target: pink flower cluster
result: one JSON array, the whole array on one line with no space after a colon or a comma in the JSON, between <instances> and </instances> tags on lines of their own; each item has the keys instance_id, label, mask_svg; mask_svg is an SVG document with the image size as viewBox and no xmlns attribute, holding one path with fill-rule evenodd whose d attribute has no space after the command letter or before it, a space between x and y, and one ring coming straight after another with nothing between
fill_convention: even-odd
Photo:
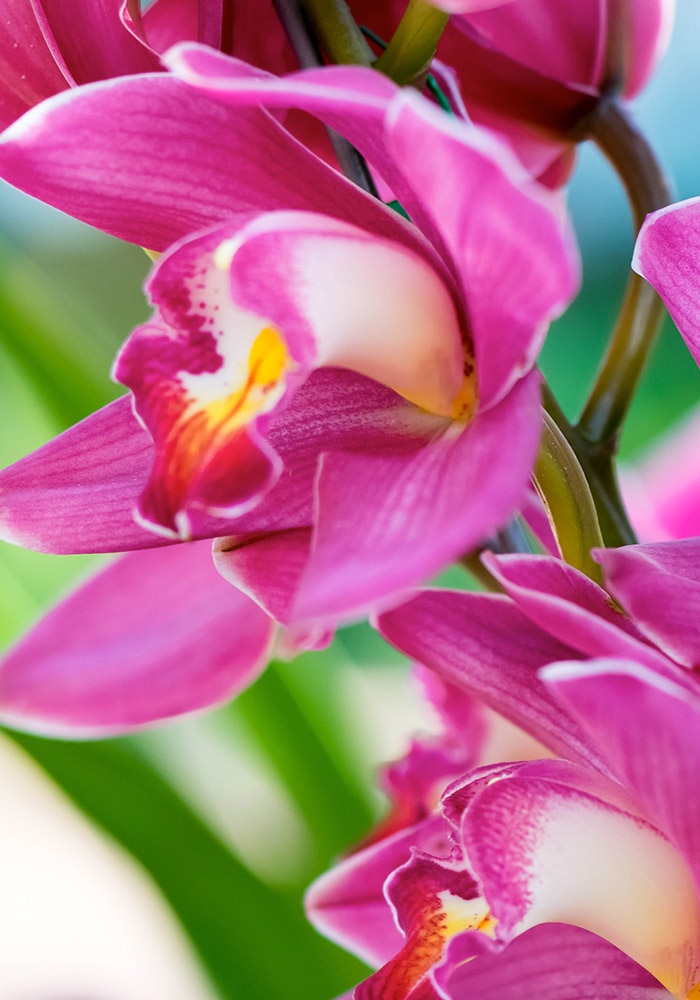
<instances>
[{"instance_id":1,"label":"pink flower cluster","mask_svg":"<svg viewBox=\"0 0 700 1000\"><path fill-rule=\"evenodd\" d=\"M119 734L227 700L255 679L276 648L290 653L326 644L337 626L368 616L387 641L419 664L426 696L442 720L438 738L418 742L384 776L393 811L370 837L311 887L308 914L317 927L377 969L350 994L355 1000L700 998L700 814L694 793L700 758L700 546L697 509L700 476L658 476L668 445L624 489L645 540L615 538L602 515L625 510L600 467L613 450L556 415L536 364L547 329L578 292L579 263L564 196L578 141L591 135L606 143L650 75L668 39L673 12L670 0L462 0L337 4L377 37L419 50L427 25L440 24L427 60L408 86L399 86L373 59L339 59L314 3L296 26L317 34L316 65L305 63L284 2L157 0L144 10L130 0L19 0L5 18L12 42L0 57L0 178L80 220L145 248L157 258L145 287L152 317L127 336L112 372L127 393L0 473L0 537L49 553L121 552L114 562L49 612L0 662L0 718L5 724L68 737ZM700 199L650 213L638 237L632 266L661 296L696 361L700 362ZM479 558L494 593L419 589L449 564ZM491 738L503 718L517 727L518 759L494 759ZM635 177L647 168L613 145L638 215ZM543 399L559 450L543 432ZM358 169L341 171L341 147ZM515 521L531 528L494 536Z\"/></svg>"}]
</instances>

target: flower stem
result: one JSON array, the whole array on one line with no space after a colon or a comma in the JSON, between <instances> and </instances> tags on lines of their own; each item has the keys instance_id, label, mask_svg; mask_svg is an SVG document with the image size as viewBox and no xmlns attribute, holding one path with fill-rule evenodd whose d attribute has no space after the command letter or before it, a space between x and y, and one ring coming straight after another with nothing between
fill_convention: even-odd
<instances>
[{"instance_id":1,"label":"flower stem","mask_svg":"<svg viewBox=\"0 0 700 1000\"><path fill-rule=\"evenodd\" d=\"M594 501L605 546L614 547L635 543L637 539L631 526L619 491L612 454L605 453L599 445L584 438L567 420L547 383L543 381L543 402L546 410L573 451L586 477Z\"/></svg>"},{"instance_id":2,"label":"flower stem","mask_svg":"<svg viewBox=\"0 0 700 1000\"><path fill-rule=\"evenodd\" d=\"M563 559L601 585L603 581L601 568L591 557L590 550L595 547L603 547L603 540L594 501L585 475L573 449L556 423L548 413L543 411L543 433L534 473L534 484L542 500Z\"/></svg>"},{"instance_id":3,"label":"flower stem","mask_svg":"<svg viewBox=\"0 0 700 1000\"><path fill-rule=\"evenodd\" d=\"M301 68L307 69L323 65L323 58L300 4L299 0L273 0L273 5L298 60ZM355 148L342 135L327 126L326 131L343 174L356 185L378 198L377 190L367 164Z\"/></svg>"},{"instance_id":4,"label":"flower stem","mask_svg":"<svg viewBox=\"0 0 700 1000\"><path fill-rule=\"evenodd\" d=\"M353 64L371 66L374 61L374 55L356 23L345 0L300 0L300 5L309 21L314 36L331 61L337 64Z\"/></svg>"},{"instance_id":5,"label":"flower stem","mask_svg":"<svg viewBox=\"0 0 700 1000\"><path fill-rule=\"evenodd\" d=\"M408 85L420 80L426 72L435 53L436 47L449 19L448 14L435 8L425 0L409 0L408 6L394 34L385 50L375 63L375 67L400 85Z\"/></svg>"},{"instance_id":6,"label":"flower stem","mask_svg":"<svg viewBox=\"0 0 700 1000\"><path fill-rule=\"evenodd\" d=\"M619 316L600 369L577 426L580 435L589 441L599 443L608 454L615 454L618 436L659 329L663 308L655 292L637 274L631 274ZM589 119L588 132L612 164L624 184L633 215L635 230L639 229L647 214L669 203L672 197L662 171L650 146L633 125L624 108L618 102L602 100Z\"/></svg>"}]
</instances>

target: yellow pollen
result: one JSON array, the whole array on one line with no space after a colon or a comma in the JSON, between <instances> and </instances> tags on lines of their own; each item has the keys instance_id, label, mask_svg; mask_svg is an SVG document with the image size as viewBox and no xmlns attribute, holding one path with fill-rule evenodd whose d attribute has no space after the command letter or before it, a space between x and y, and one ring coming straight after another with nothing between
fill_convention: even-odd
<instances>
[{"instance_id":1,"label":"yellow pollen","mask_svg":"<svg viewBox=\"0 0 700 1000\"><path fill-rule=\"evenodd\" d=\"M457 422L468 423L473 415L476 402L476 389L475 380L472 373L464 376L460 389L456 396L452 400L450 416Z\"/></svg>"},{"instance_id":2,"label":"yellow pollen","mask_svg":"<svg viewBox=\"0 0 700 1000\"><path fill-rule=\"evenodd\" d=\"M698 981L688 993L687 996L687 1000L700 1000L700 981Z\"/></svg>"},{"instance_id":3,"label":"yellow pollen","mask_svg":"<svg viewBox=\"0 0 700 1000\"><path fill-rule=\"evenodd\" d=\"M490 937L495 937L496 920L491 914L485 900L481 897L470 900L464 900L446 890L438 894L443 912L443 933L445 938L450 938L464 931L475 930L483 933Z\"/></svg>"},{"instance_id":4,"label":"yellow pollen","mask_svg":"<svg viewBox=\"0 0 700 1000\"><path fill-rule=\"evenodd\" d=\"M262 385L269 385L276 382L288 367L290 361L286 346L279 333L272 327L264 327L256 338L250 350L248 362L250 376L255 384Z\"/></svg>"},{"instance_id":5,"label":"yellow pollen","mask_svg":"<svg viewBox=\"0 0 700 1000\"><path fill-rule=\"evenodd\" d=\"M189 424L197 412L201 413L208 427L208 436L226 434L246 425L257 415L271 410L284 392L284 374L292 365L283 339L273 327L265 327L257 335L250 349L248 360L248 369L245 381L227 395L211 401L202 407L196 406L184 415L184 421ZM201 444L201 426L192 435L191 447L196 451Z\"/></svg>"}]
</instances>

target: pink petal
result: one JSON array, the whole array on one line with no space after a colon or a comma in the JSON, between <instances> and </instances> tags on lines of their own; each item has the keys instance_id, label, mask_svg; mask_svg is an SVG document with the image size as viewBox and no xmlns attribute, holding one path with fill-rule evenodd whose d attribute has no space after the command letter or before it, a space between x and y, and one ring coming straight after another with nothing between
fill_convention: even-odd
<instances>
[{"instance_id":1,"label":"pink petal","mask_svg":"<svg viewBox=\"0 0 700 1000\"><path fill-rule=\"evenodd\" d=\"M276 532L251 542L237 544L235 539L220 538L214 545L214 561L221 575L232 584L255 599L266 611L282 624L289 624L292 620L295 595L308 558L311 542L311 527Z\"/></svg>"},{"instance_id":2,"label":"pink petal","mask_svg":"<svg viewBox=\"0 0 700 1000\"><path fill-rule=\"evenodd\" d=\"M700 198L694 198L662 209L648 216L639 233L631 266L654 287L662 298L696 362L700 365L700 270L698 263L700 252Z\"/></svg>"},{"instance_id":3,"label":"pink petal","mask_svg":"<svg viewBox=\"0 0 700 1000\"><path fill-rule=\"evenodd\" d=\"M596 797L563 783L516 775L486 783L464 817L462 831L465 849L493 914L502 940L544 922L570 923L602 936L650 971L675 995L682 996L695 985L700 971L700 918L694 886L681 855L654 827Z\"/></svg>"},{"instance_id":4,"label":"pink petal","mask_svg":"<svg viewBox=\"0 0 700 1000\"><path fill-rule=\"evenodd\" d=\"M253 507L281 474L281 462L262 434L274 411L285 401L294 364L282 335L271 324L265 313L255 316L232 299L228 269L217 265L216 254L232 230L219 227L182 243L163 258L148 281L147 289L157 309L153 320L132 332L115 363L115 377L133 391L136 412L155 442L156 454L149 480L139 503L139 517L156 531L170 537L190 537L200 513L231 517Z\"/></svg>"},{"instance_id":5,"label":"pink petal","mask_svg":"<svg viewBox=\"0 0 700 1000\"><path fill-rule=\"evenodd\" d=\"M133 516L153 463L154 452L151 440L133 414L129 395L95 413L27 457L0 472L0 535L7 541L48 552L108 552L162 545L165 540L138 525ZM326 448L355 449L362 446L375 453L405 453L420 447L433 430L436 418L426 416L391 391L353 373L337 370L319 370L301 387L280 422L269 429L270 446L282 457L287 473L253 511L235 520L200 516L193 527L195 537L209 538L237 531L243 536L310 525L313 517L313 484L319 456Z\"/></svg>"},{"instance_id":6,"label":"pink petal","mask_svg":"<svg viewBox=\"0 0 700 1000\"><path fill-rule=\"evenodd\" d=\"M63 69L68 81L77 85L132 73L152 72L160 68L158 58L126 28L120 17L120 0L73 0L69 6L60 0L32 0L37 19L56 62Z\"/></svg>"},{"instance_id":7,"label":"pink petal","mask_svg":"<svg viewBox=\"0 0 700 1000\"><path fill-rule=\"evenodd\" d=\"M446 942L458 929L477 928L488 915L488 908L479 894L479 887L466 868L444 864L421 853L414 852L410 860L387 880L385 891L392 903L399 924L405 935L404 947L376 973L355 989L355 1000L406 1000L416 998L423 1000L435 997L429 978L430 969L441 959Z\"/></svg>"},{"instance_id":8,"label":"pink petal","mask_svg":"<svg viewBox=\"0 0 700 1000\"><path fill-rule=\"evenodd\" d=\"M536 375L523 380L499 406L476 416L464 430L453 424L414 455L378 457L370 454L328 454L323 460L317 486L317 512L313 550L298 596L296 613L300 619L355 613L422 581L471 548L507 520L519 502L527 483L539 436L539 381Z\"/></svg>"},{"instance_id":9,"label":"pink petal","mask_svg":"<svg viewBox=\"0 0 700 1000\"><path fill-rule=\"evenodd\" d=\"M31 107L68 86L68 82L51 54L38 23L30 0L18 0L11 4L6 4L3 13L3 43L0 48L0 128L5 128Z\"/></svg>"},{"instance_id":10,"label":"pink petal","mask_svg":"<svg viewBox=\"0 0 700 1000\"><path fill-rule=\"evenodd\" d=\"M563 202L534 182L504 148L488 135L459 124L415 96L406 93L392 105L389 129L389 146L413 190L420 191L423 204L441 230L459 271L473 335L481 406L487 407L502 397L534 363L550 320L563 311L577 290L579 279L578 257L573 237L563 220Z\"/></svg>"},{"instance_id":11,"label":"pink petal","mask_svg":"<svg viewBox=\"0 0 700 1000\"><path fill-rule=\"evenodd\" d=\"M157 52L162 53L175 43L186 40L197 41L199 32L199 0L154 0L141 15L142 30L148 45ZM204 5L205 11L208 5Z\"/></svg>"},{"instance_id":12,"label":"pink petal","mask_svg":"<svg viewBox=\"0 0 700 1000\"><path fill-rule=\"evenodd\" d=\"M699 569L700 539L689 539L685 541L628 546L619 549L599 550L595 556L604 569L607 582L613 594L631 616L644 634L671 657L686 666L693 667L700 665L700 574Z\"/></svg>"},{"instance_id":13,"label":"pink petal","mask_svg":"<svg viewBox=\"0 0 700 1000\"><path fill-rule=\"evenodd\" d=\"M585 664L558 664L547 668L542 675L545 686L578 718L600 747L614 771L637 795L653 821L670 836L682 852L693 872L696 884L700 887L700 812L694 791L700 760L699 718L700 698L695 678L683 685L675 683L636 663L602 659Z\"/></svg>"},{"instance_id":14,"label":"pink petal","mask_svg":"<svg viewBox=\"0 0 700 1000\"><path fill-rule=\"evenodd\" d=\"M153 448L149 437L133 415L129 396L124 396L84 420L28 456L0 472L0 533L5 541L42 551L58 553L119 551L161 544L152 533L137 525L132 516L137 498L145 483L153 458Z\"/></svg>"},{"instance_id":15,"label":"pink petal","mask_svg":"<svg viewBox=\"0 0 700 1000\"><path fill-rule=\"evenodd\" d=\"M241 62L197 45L181 44L166 54L164 61L174 74L218 100L237 106L253 105L286 109L293 108L309 112L347 138L379 173L412 220L431 240L435 246L442 247L440 234L423 208L421 195L407 183L398 164L387 149L384 133L385 116L390 102L399 92L395 84L383 75L360 66L332 66L289 74L282 79L259 72L254 76Z\"/></svg>"},{"instance_id":16,"label":"pink petal","mask_svg":"<svg viewBox=\"0 0 700 1000\"><path fill-rule=\"evenodd\" d=\"M700 535L700 414L695 408L676 425L654 442L651 449L642 456L641 461L621 470L621 482L625 501L640 539L644 541L679 539Z\"/></svg>"},{"instance_id":17,"label":"pink petal","mask_svg":"<svg viewBox=\"0 0 700 1000\"><path fill-rule=\"evenodd\" d=\"M670 1000L670 994L647 972L607 941L585 930L565 924L542 924L518 936L502 950L495 945L471 961L468 954L460 961L461 938L454 939L444 964L434 974L434 978L447 1000L462 1000L466 997L477 997L481 1000L522 1000L526 997L541 1000ZM472 939L483 935L470 934Z\"/></svg>"},{"instance_id":18,"label":"pink petal","mask_svg":"<svg viewBox=\"0 0 700 1000\"><path fill-rule=\"evenodd\" d=\"M357 188L296 142L270 115L256 108L229 108L168 75L150 74L101 82L62 94L34 109L4 133L0 142L0 176L15 186L96 227L152 250L161 250L185 235L227 219L243 220L256 213L279 208L320 211L382 233L411 232L399 217Z\"/></svg>"},{"instance_id":19,"label":"pink petal","mask_svg":"<svg viewBox=\"0 0 700 1000\"><path fill-rule=\"evenodd\" d=\"M305 903L308 917L317 929L327 937L356 954L370 965L381 965L392 958L403 946L403 936L397 928L383 890L384 884L390 874L409 860L413 847L441 856L450 852L446 823L440 817L434 816L420 824L398 833L344 859L314 882L307 892Z\"/></svg>"},{"instance_id":20,"label":"pink petal","mask_svg":"<svg viewBox=\"0 0 700 1000\"><path fill-rule=\"evenodd\" d=\"M361 229L315 213L281 212L259 216L230 240L230 265L234 299L248 310L270 317L289 345L291 354L300 363L348 368L383 383L426 410L446 416L455 416L455 400L463 385L465 361L457 312L444 283L421 254ZM225 244L218 251L226 258Z\"/></svg>"},{"instance_id":21,"label":"pink petal","mask_svg":"<svg viewBox=\"0 0 700 1000\"><path fill-rule=\"evenodd\" d=\"M512 0L436 0L434 6L452 13L462 13L488 9L500 6L504 3L512 2Z\"/></svg>"},{"instance_id":22,"label":"pink petal","mask_svg":"<svg viewBox=\"0 0 700 1000\"><path fill-rule=\"evenodd\" d=\"M667 48L671 35L675 12L675 0L632 0L632 26L628 43L626 75L624 93L627 98L633 98L645 86Z\"/></svg>"},{"instance_id":23,"label":"pink petal","mask_svg":"<svg viewBox=\"0 0 700 1000\"><path fill-rule=\"evenodd\" d=\"M54 608L0 662L0 713L3 723L44 733L92 736L123 732L212 705L234 696L258 675L267 662L273 631L271 620L247 598L221 580L211 565L210 545L203 543L125 555Z\"/></svg>"},{"instance_id":24,"label":"pink petal","mask_svg":"<svg viewBox=\"0 0 700 1000\"><path fill-rule=\"evenodd\" d=\"M582 3L577 0L557 0L556 5L543 0L516 0L491 11L476 12L464 18L465 24L492 48L515 61L557 81L570 85L598 86L604 57L606 22L605 4L594 0Z\"/></svg>"},{"instance_id":25,"label":"pink petal","mask_svg":"<svg viewBox=\"0 0 700 1000\"><path fill-rule=\"evenodd\" d=\"M568 758L588 762L605 772L610 769L581 727L556 705L537 676L537 670L546 663L572 655L570 650L528 622L524 615L504 596L443 591L426 591L392 611L383 613L378 620L379 631L393 645L406 655L423 663L445 679L466 690L549 747Z\"/></svg>"},{"instance_id":26,"label":"pink petal","mask_svg":"<svg viewBox=\"0 0 700 1000\"><path fill-rule=\"evenodd\" d=\"M558 559L542 556L514 556L496 557L487 553L482 560L526 615L539 626L563 642L587 656L615 655L634 659L672 677L676 675L673 665L648 645L631 621L610 604L607 593L583 574Z\"/></svg>"}]
</instances>

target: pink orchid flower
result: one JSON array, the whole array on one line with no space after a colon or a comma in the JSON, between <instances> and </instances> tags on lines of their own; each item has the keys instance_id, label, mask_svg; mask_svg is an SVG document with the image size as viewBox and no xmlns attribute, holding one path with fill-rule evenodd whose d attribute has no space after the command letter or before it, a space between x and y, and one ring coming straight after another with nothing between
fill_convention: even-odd
<instances>
[{"instance_id":1,"label":"pink orchid flower","mask_svg":"<svg viewBox=\"0 0 700 1000\"><path fill-rule=\"evenodd\" d=\"M612 93L632 99L645 85L669 40L675 0L632 0L622 3L612 0L514 0L492 9L474 10L457 0L449 9L467 11L452 18L438 50L441 59L457 70L466 107L473 120L495 127L510 135L524 160L548 184L556 186L565 182L572 167L575 142L582 126L602 96Z\"/></svg>"},{"instance_id":2,"label":"pink orchid flower","mask_svg":"<svg viewBox=\"0 0 700 1000\"><path fill-rule=\"evenodd\" d=\"M692 793L700 754L700 688L694 670L700 663L698 540L598 552L610 594L577 572L550 557L510 556L486 560L506 591L504 595L426 592L379 618L380 631L398 648L428 665L442 680L478 697L535 737L561 758L483 766L450 783L438 809L354 854L318 881L307 897L310 916L322 930L381 969L354 990L355 1000L393 1000L538 997L695 998L700 994L700 830Z\"/></svg>"},{"instance_id":3,"label":"pink orchid flower","mask_svg":"<svg viewBox=\"0 0 700 1000\"><path fill-rule=\"evenodd\" d=\"M695 412L688 415L677 427L672 429L633 467L623 471L622 481L634 520L642 536L657 539L679 538L700 535L700 466L698 462L700 431L700 416ZM700 324L697 317L700 304L700 198L693 198L667 207L648 216L639 233L632 264L633 268L653 286L662 298L696 362L700 365Z\"/></svg>"},{"instance_id":4,"label":"pink orchid flower","mask_svg":"<svg viewBox=\"0 0 700 1000\"><path fill-rule=\"evenodd\" d=\"M152 320L132 334L117 360L116 373L133 391L2 473L2 533L7 540L48 551L125 551L188 539L217 538L217 567L285 625L318 628L384 603L469 549L511 514L526 488L539 436L539 383L531 369L549 320L566 303L577 282L576 257L557 205L488 134L456 122L369 70L333 67L281 80L198 46L187 46L177 58L199 79L196 89L167 74L111 81L61 95L23 117L0 141L0 173L18 185L109 231L159 250L175 239L147 285L155 310ZM260 105L278 103L315 110L347 133L384 173L420 229L359 190L294 141ZM32 645L20 645L13 668L18 679L25 652L27 669L65 670L60 644L38 665ZM38 720L51 718L52 703L34 683L31 697ZM100 725L96 699L82 725ZM88 615L93 597L89 584L78 600ZM96 637L91 668L98 670L103 647Z\"/></svg>"},{"instance_id":5,"label":"pink orchid flower","mask_svg":"<svg viewBox=\"0 0 700 1000\"><path fill-rule=\"evenodd\" d=\"M646 541L681 539L700 535L700 413L696 407L652 444L634 463L621 467L620 479L626 505L639 538Z\"/></svg>"},{"instance_id":6,"label":"pink orchid flower","mask_svg":"<svg viewBox=\"0 0 700 1000\"><path fill-rule=\"evenodd\" d=\"M294 67L294 58L270 0L235 0L234 5L217 0L155 0L142 13L138 0L73 0L70 5L57 0L16 0L4 11L3 24L5 33L0 58L0 128L4 128L40 101L68 88L118 76L163 70L159 55L180 40L198 41L279 73Z\"/></svg>"},{"instance_id":7,"label":"pink orchid flower","mask_svg":"<svg viewBox=\"0 0 700 1000\"><path fill-rule=\"evenodd\" d=\"M700 270L698 253L700 249L700 196L666 207L647 216L638 236L632 263L632 267L654 287L662 298L696 362L700 365L700 323L698 306L700 302Z\"/></svg>"}]
</instances>

